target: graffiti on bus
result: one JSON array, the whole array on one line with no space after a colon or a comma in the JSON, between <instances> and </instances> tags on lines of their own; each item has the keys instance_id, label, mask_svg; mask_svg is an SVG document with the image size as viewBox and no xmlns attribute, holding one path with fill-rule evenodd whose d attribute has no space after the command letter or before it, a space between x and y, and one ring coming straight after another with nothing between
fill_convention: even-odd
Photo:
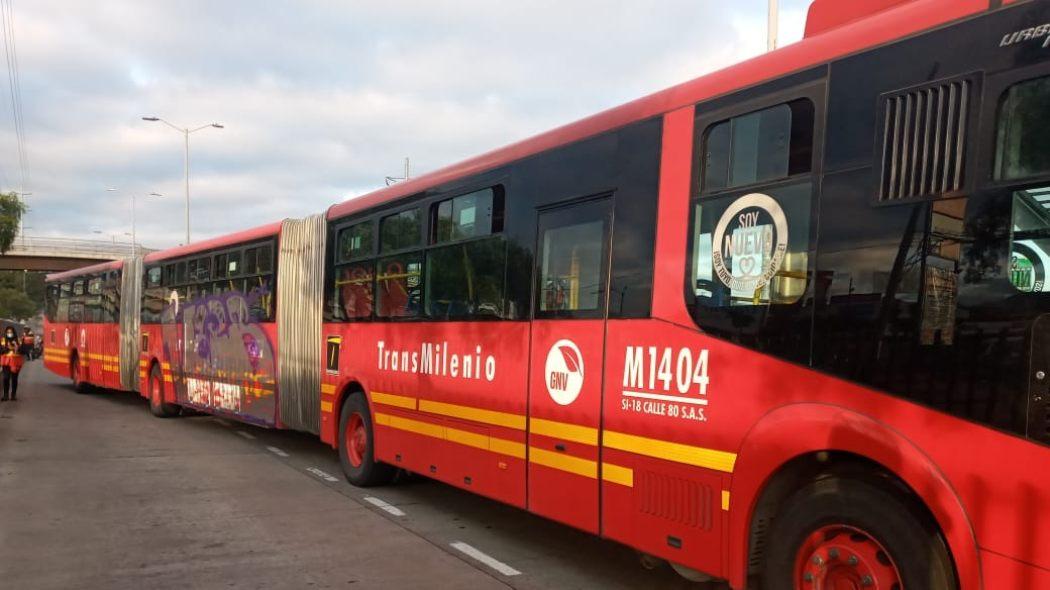
<instances>
[{"instance_id":1,"label":"graffiti on bus","mask_svg":"<svg viewBox=\"0 0 1050 590\"><path fill-rule=\"evenodd\" d=\"M162 315L164 353L172 362L172 372L175 377L177 396L182 403L233 412L268 422L273 422L276 364L273 346L253 311L268 309L272 294L266 286L258 286L248 292L230 291L197 297L189 302L183 302L176 291L172 291Z\"/></svg>"}]
</instances>

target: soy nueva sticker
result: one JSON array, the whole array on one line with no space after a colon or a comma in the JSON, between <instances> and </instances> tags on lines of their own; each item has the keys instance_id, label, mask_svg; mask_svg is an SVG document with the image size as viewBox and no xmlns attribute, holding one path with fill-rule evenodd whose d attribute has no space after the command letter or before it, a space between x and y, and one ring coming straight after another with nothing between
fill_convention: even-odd
<instances>
[{"instance_id":1,"label":"soy nueva sticker","mask_svg":"<svg viewBox=\"0 0 1050 590\"><path fill-rule=\"evenodd\" d=\"M713 236L712 261L716 276L736 295L748 297L766 286L782 267L788 244L788 226L785 214L776 200L766 194L752 193L739 198L730 205L719 220Z\"/></svg>"}]
</instances>

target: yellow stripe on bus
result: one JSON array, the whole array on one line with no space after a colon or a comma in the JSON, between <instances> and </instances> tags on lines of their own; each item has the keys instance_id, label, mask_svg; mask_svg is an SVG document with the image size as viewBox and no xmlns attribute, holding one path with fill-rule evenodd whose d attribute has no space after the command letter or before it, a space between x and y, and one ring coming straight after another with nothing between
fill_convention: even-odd
<instances>
[{"instance_id":1,"label":"yellow stripe on bus","mask_svg":"<svg viewBox=\"0 0 1050 590\"><path fill-rule=\"evenodd\" d=\"M597 479L597 462L595 461L529 446L529 462L593 479Z\"/></svg>"},{"instance_id":2,"label":"yellow stripe on bus","mask_svg":"<svg viewBox=\"0 0 1050 590\"><path fill-rule=\"evenodd\" d=\"M328 401L321 401L320 408L322 412L330 412L333 410L333 406L332 402Z\"/></svg>"},{"instance_id":3,"label":"yellow stripe on bus","mask_svg":"<svg viewBox=\"0 0 1050 590\"><path fill-rule=\"evenodd\" d=\"M602 462L602 480L612 483L628 487L633 487L633 469L605 462Z\"/></svg>"},{"instance_id":4,"label":"yellow stripe on bus","mask_svg":"<svg viewBox=\"0 0 1050 590\"><path fill-rule=\"evenodd\" d=\"M724 489L721 493L721 507L723 511L728 511L730 506L730 491Z\"/></svg>"},{"instance_id":5,"label":"yellow stripe on bus","mask_svg":"<svg viewBox=\"0 0 1050 590\"><path fill-rule=\"evenodd\" d=\"M334 384L322 383L320 389L322 393L332 394L336 392L336 387Z\"/></svg>"},{"instance_id":6,"label":"yellow stripe on bus","mask_svg":"<svg viewBox=\"0 0 1050 590\"><path fill-rule=\"evenodd\" d=\"M523 460L525 456L525 444L430 423L382 413L376 413L375 420L377 424L422 435L518 458Z\"/></svg>"},{"instance_id":7,"label":"yellow stripe on bus","mask_svg":"<svg viewBox=\"0 0 1050 590\"><path fill-rule=\"evenodd\" d=\"M476 408L427 400L419 400L419 410L425 412L456 418L524 431L526 426L526 416Z\"/></svg>"},{"instance_id":8,"label":"yellow stripe on bus","mask_svg":"<svg viewBox=\"0 0 1050 590\"><path fill-rule=\"evenodd\" d=\"M412 410L416 410L416 399L412 397L398 395L379 392L372 392L371 397L373 403Z\"/></svg>"},{"instance_id":9,"label":"yellow stripe on bus","mask_svg":"<svg viewBox=\"0 0 1050 590\"><path fill-rule=\"evenodd\" d=\"M665 460L729 473L733 472L737 455L729 452L687 445L610 431L604 431L603 436L603 446L609 448Z\"/></svg>"},{"instance_id":10,"label":"yellow stripe on bus","mask_svg":"<svg viewBox=\"0 0 1050 590\"><path fill-rule=\"evenodd\" d=\"M595 428L537 418L530 418L529 423L529 433L594 446L598 445L598 430Z\"/></svg>"}]
</instances>

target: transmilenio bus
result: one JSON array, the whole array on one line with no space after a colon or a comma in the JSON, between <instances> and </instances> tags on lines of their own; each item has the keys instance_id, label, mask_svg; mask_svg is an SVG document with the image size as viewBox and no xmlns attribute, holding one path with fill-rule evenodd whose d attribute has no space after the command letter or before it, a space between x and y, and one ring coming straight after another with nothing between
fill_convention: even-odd
<instances>
[{"instance_id":1,"label":"transmilenio bus","mask_svg":"<svg viewBox=\"0 0 1050 590\"><path fill-rule=\"evenodd\" d=\"M50 277L45 364L81 389L94 385L140 392L163 417L188 408L267 426L312 432L337 449L349 482L364 486L386 483L397 468L419 473L634 547L692 576L726 579L735 588L1050 588L1050 185L1050 2L994 0L818 0L811 6L805 41L462 163L332 207L324 214Z\"/></svg>"}]
</instances>

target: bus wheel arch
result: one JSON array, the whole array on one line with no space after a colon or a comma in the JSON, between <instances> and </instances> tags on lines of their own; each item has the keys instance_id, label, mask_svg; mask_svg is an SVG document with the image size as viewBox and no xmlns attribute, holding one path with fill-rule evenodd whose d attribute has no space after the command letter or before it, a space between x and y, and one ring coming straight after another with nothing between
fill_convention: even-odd
<instances>
[{"instance_id":1,"label":"bus wheel arch","mask_svg":"<svg viewBox=\"0 0 1050 590\"><path fill-rule=\"evenodd\" d=\"M341 390L336 406L338 421L336 431L336 446L344 475L350 484L360 487L369 487L390 483L396 475L396 469L375 459L375 434L373 416L368 398L363 387L358 382L350 382Z\"/></svg>"},{"instance_id":2,"label":"bus wheel arch","mask_svg":"<svg viewBox=\"0 0 1050 590\"><path fill-rule=\"evenodd\" d=\"M155 416L161 418L179 416L181 409L179 406L165 401L165 381L163 377L163 371L159 362L154 359L150 364L147 376L148 399L151 413Z\"/></svg>"},{"instance_id":3,"label":"bus wheel arch","mask_svg":"<svg viewBox=\"0 0 1050 590\"><path fill-rule=\"evenodd\" d=\"M884 490L903 504L944 541L960 589L978 588L980 584L977 547L971 524L957 496L935 466L913 445L898 433L869 418L838 407L814 404L800 404L774 410L753 427L742 445L732 479L731 498L751 498L751 504L738 506L730 512L729 549L729 574L734 587L745 587L748 574L759 572L765 557L765 541L779 508L808 486L827 478L866 484L870 489Z\"/></svg>"}]
</instances>

